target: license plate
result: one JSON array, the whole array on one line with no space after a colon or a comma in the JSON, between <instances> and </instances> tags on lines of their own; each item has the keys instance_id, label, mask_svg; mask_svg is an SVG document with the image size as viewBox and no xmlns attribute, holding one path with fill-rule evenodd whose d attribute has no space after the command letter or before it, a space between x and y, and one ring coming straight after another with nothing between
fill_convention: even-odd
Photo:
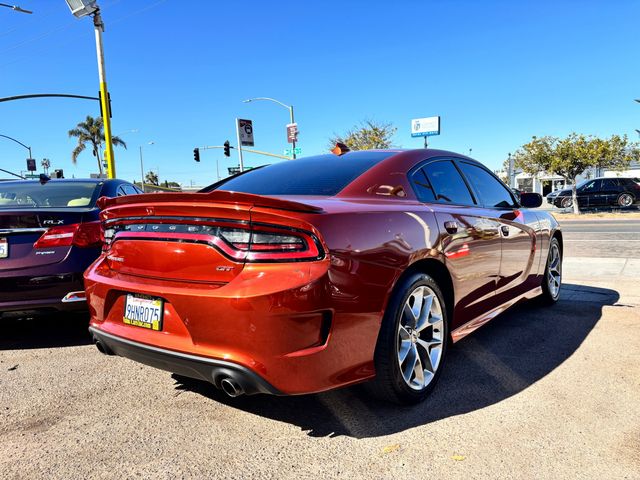
<instances>
[{"instance_id":1,"label":"license plate","mask_svg":"<svg viewBox=\"0 0 640 480\"><path fill-rule=\"evenodd\" d=\"M7 258L8 256L9 245L8 244L7 238L0 238L0 258Z\"/></svg>"},{"instance_id":2,"label":"license plate","mask_svg":"<svg viewBox=\"0 0 640 480\"><path fill-rule=\"evenodd\" d=\"M123 322L130 325L141 327L157 331L162 330L163 310L163 300L159 298L134 294L127 294L124 307Z\"/></svg>"}]
</instances>

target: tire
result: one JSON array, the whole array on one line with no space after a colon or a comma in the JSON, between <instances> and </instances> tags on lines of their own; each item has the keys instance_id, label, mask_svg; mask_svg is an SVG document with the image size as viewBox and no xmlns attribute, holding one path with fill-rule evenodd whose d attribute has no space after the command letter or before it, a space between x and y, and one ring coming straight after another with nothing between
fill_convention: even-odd
<instances>
[{"instance_id":1,"label":"tire","mask_svg":"<svg viewBox=\"0 0 640 480\"><path fill-rule=\"evenodd\" d=\"M549 250L547 258L544 276L542 283L542 294L538 297L541 303L545 305L551 305L557 302L560 295L562 276L562 251L558 239L554 237L550 241Z\"/></svg>"},{"instance_id":2,"label":"tire","mask_svg":"<svg viewBox=\"0 0 640 480\"><path fill-rule=\"evenodd\" d=\"M622 208L624 208L632 206L634 202L634 199L632 195L628 193L623 193L621 194L620 194L617 200L617 205Z\"/></svg>"},{"instance_id":3,"label":"tire","mask_svg":"<svg viewBox=\"0 0 640 480\"><path fill-rule=\"evenodd\" d=\"M434 279L424 273L415 273L401 280L392 297L383 318L374 356L376 375L375 379L369 383L370 390L381 400L406 405L415 404L424 400L433 389L441 373L448 348L449 340L448 318L445 301L441 291Z\"/></svg>"},{"instance_id":4,"label":"tire","mask_svg":"<svg viewBox=\"0 0 640 480\"><path fill-rule=\"evenodd\" d=\"M569 208L571 207L573 203L573 199L570 197L565 197L560 201L561 208Z\"/></svg>"}]
</instances>

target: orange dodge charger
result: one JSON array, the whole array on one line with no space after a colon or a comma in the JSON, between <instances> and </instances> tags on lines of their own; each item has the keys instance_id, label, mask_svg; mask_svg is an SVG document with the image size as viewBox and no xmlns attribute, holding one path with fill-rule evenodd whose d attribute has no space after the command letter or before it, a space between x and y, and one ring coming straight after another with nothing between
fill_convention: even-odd
<instances>
[{"instance_id":1,"label":"orange dodge charger","mask_svg":"<svg viewBox=\"0 0 640 480\"><path fill-rule=\"evenodd\" d=\"M85 273L86 294L91 314L90 330L100 352L122 356L162 369L211 382L230 396L259 393L306 394L367 381L380 397L403 404L422 401L435 385L451 345L518 301L540 296L547 303L558 301L562 270L562 235L554 218L546 212L526 209L542 204L539 194L523 194L518 197L481 163L451 152L426 149L352 152L299 159L255 169L221 181L196 193L168 193L101 199L105 246L102 254Z\"/></svg>"}]
</instances>

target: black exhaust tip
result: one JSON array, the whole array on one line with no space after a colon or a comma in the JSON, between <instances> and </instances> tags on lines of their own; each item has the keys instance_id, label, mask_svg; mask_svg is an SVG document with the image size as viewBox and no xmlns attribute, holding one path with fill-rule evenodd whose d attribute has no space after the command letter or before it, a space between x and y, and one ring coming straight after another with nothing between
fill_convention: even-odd
<instances>
[{"instance_id":1,"label":"black exhaust tip","mask_svg":"<svg viewBox=\"0 0 640 480\"><path fill-rule=\"evenodd\" d=\"M99 352L106 355L114 355L114 353L103 343L99 340L94 337L94 342Z\"/></svg>"}]
</instances>

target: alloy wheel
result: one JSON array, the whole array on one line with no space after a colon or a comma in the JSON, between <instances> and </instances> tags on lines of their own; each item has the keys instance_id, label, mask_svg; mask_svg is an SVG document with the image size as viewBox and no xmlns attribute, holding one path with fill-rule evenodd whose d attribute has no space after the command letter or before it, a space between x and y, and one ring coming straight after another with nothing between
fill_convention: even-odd
<instances>
[{"instance_id":1,"label":"alloy wheel","mask_svg":"<svg viewBox=\"0 0 640 480\"><path fill-rule=\"evenodd\" d=\"M554 299L558 297L561 284L562 268L561 258L559 248L557 244L553 243L550 249L547 270L547 284L551 295Z\"/></svg>"},{"instance_id":2,"label":"alloy wheel","mask_svg":"<svg viewBox=\"0 0 640 480\"><path fill-rule=\"evenodd\" d=\"M620 195L618 199L618 203L620 207L626 207L630 206L633 202L633 199L631 195L625 193L625 194Z\"/></svg>"},{"instance_id":3,"label":"alloy wheel","mask_svg":"<svg viewBox=\"0 0 640 480\"><path fill-rule=\"evenodd\" d=\"M406 385L415 390L422 390L428 386L434 378L442 357L444 337L444 329L442 307L438 298L434 291L427 286L419 286L413 290L405 302L398 325L397 338L397 355L401 373Z\"/></svg>"}]
</instances>

